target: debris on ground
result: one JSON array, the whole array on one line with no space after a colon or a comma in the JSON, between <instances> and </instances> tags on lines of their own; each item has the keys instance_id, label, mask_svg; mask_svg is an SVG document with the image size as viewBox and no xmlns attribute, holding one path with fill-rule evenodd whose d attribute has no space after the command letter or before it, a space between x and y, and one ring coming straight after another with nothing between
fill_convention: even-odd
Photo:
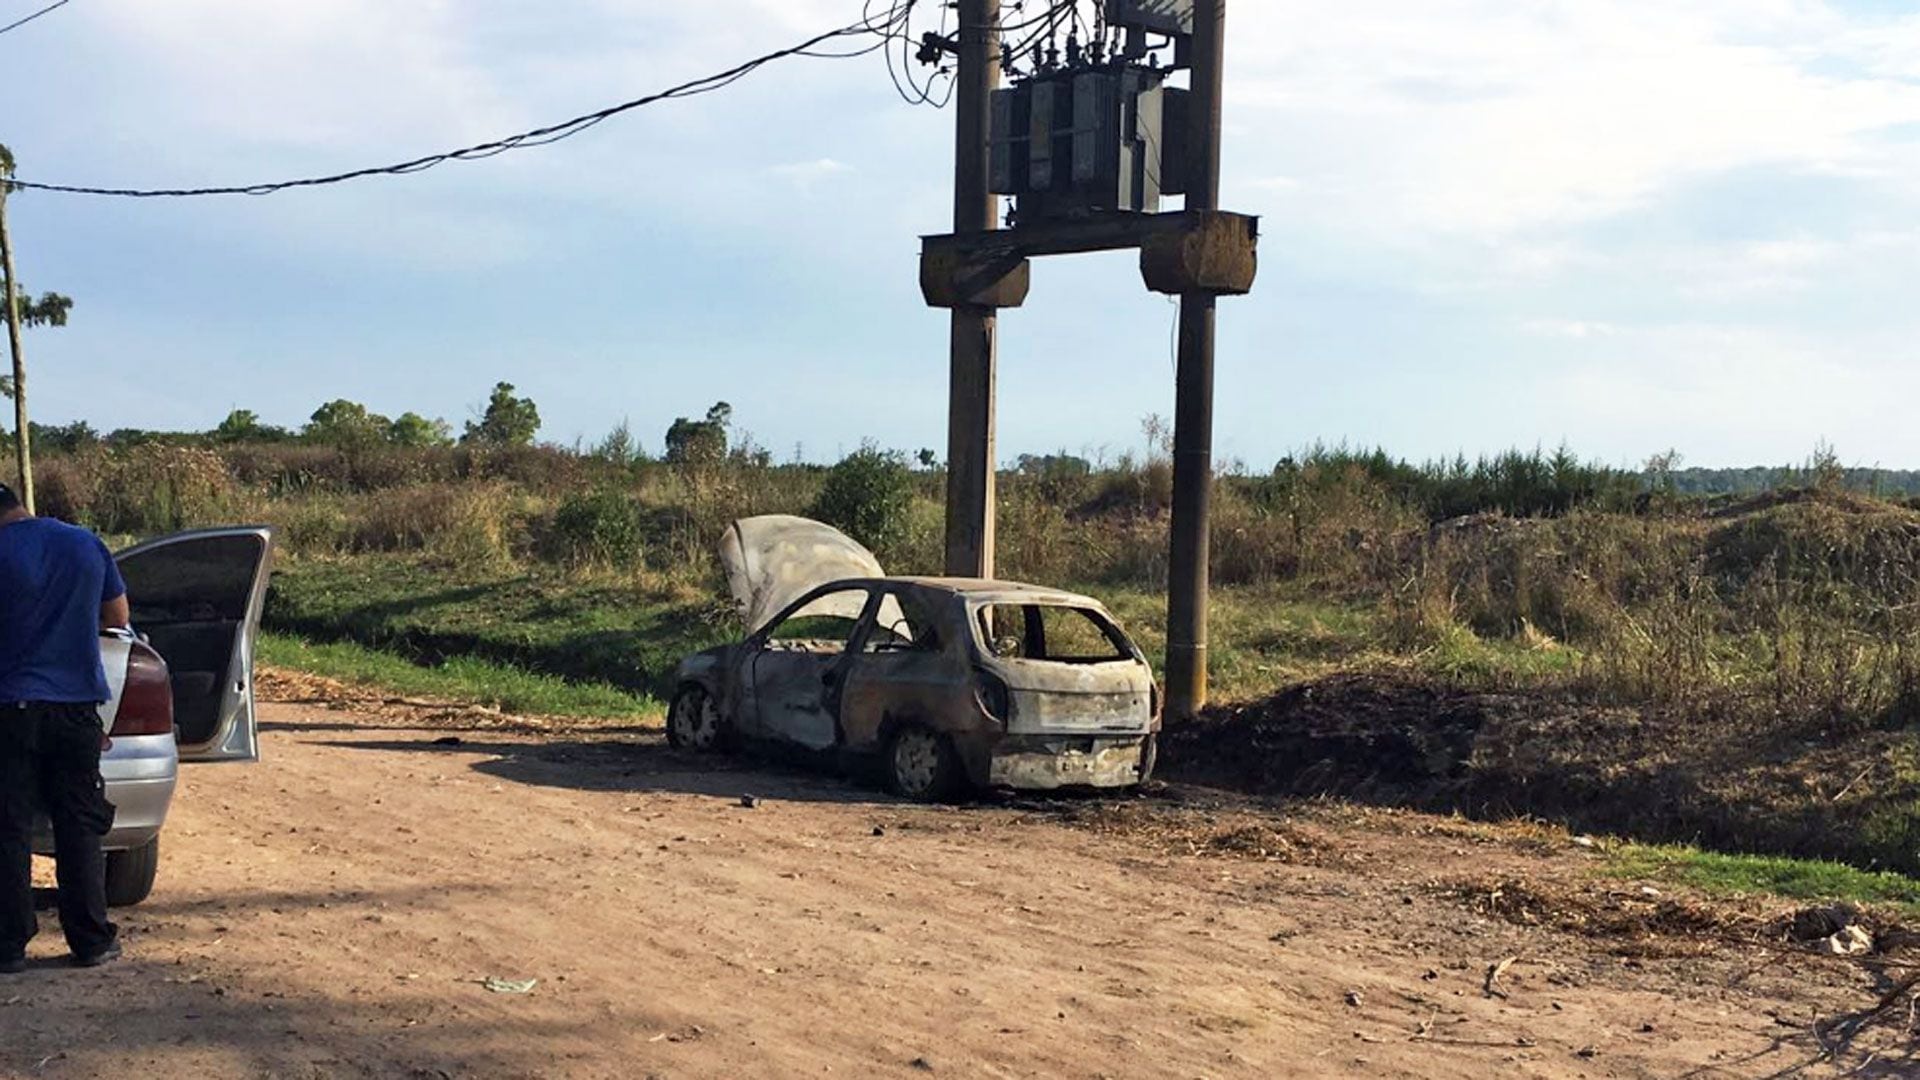
<instances>
[{"instance_id":1,"label":"debris on ground","mask_svg":"<svg viewBox=\"0 0 1920 1080\"><path fill-rule=\"evenodd\" d=\"M520 995L530 994L538 985L538 979L512 979L490 976L482 980L482 984L488 991L499 994Z\"/></svg>"},{"instance_id":2,"label":"debris on ground","mask_svg":"<svg viewBox=\"0 0 1920 1080\"><path fill-rule=\"evenodd\" d=\"M1159 802L1102 802L1053 804L1026 819L1035 823L1063 824L1104 835L1126 838L1172 855L1223 857L1292 865L1333 865L1344 859L1341 847L1315 829L1274 815L1229 808L1198 806L1172 806Z\"/></svg>"},{"instance_id":3,"label":"debris on ground","mask_svg":"<svg viewBox=\"0 0 1920 1080\"><path fill-rule=\"evenodd\" d=\"M1483 991L1486 997L1498 997L1504 999L1509 997L1508 993L1498 985L1500 977L1518 960L1518 956L1509 956L1490 965L1486 973L1483 985Z\"/></svg>"},{"instance_id":4,"label":"debris on ground","mask_svg":"<svg viewBox=\"0 0 1920 1080\"><path fill-rule=\"evenodd\" d=\"M1857 925L1850 925L1822 940L1821 950L1829 955L1842 956L1856 956L1871 953L1875 947L1872 935Z\"/></svg>"}]
</instances>

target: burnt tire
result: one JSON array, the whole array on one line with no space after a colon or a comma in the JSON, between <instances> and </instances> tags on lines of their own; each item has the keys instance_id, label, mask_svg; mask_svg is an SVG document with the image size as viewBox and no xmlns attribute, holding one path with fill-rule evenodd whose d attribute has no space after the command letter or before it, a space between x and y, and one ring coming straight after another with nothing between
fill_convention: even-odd
<instances>
[{"instance_id":1,"label":"burnt tire","mask_svg":"<svg viewBox=\"0 0 1920 1080\"><path fill-rule=\"evenodd\" d=\"M882 767L887 789L894 794L913 801L927 803L947 801L956 797L965 787L964 768L950 739L919 725L906 725L896 729L887 740L882 759Z\"/></svg>"},{"instance_id":2,"label":"burnt tire","mask_svg":"<svg viewBox=\"0 0 1920 1080\"><path fill-rule=\"evenodd\" d=\"M716 702L704 687L693 685L683 688L675 695L669 707L666 725L668 742L673 748L707 753L724 751L728 744L728 726Z\"/></svg>"},{"instance_id":3,"label":"burnt tire","mask_svg":"<svg viewBox=\"0 0 1920 1080\"><path fill-rule=\"evenodd\" d=\"M159 837L155 837L142 846L126 850L107 852L105 860L105 891L109 907L131 907L143 902L150 895L156 879L159 862Z\"/></svg>"}]
</instances>

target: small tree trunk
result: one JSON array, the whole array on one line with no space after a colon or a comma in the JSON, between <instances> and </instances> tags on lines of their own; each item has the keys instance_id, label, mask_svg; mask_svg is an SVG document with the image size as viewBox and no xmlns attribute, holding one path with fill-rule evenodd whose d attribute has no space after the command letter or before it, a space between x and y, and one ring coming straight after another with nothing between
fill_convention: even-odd
<instances>
[{"instance_id":1,"label":"small tree trunk","mask_svg":"<svg viewBox=\"0 0 1920 1080\"><path fill-rule=\"evenodd\" d=\"M4 182L0 180L0 272L4 273L4 311L12 362L15 426L15 442L19 479L19 495L22 503L29 513L36 512L31 457L31 441L27 405L27 382L21 332L21 313L13 255L6 219L6 194Z\"/></svg>"}]
</instances>

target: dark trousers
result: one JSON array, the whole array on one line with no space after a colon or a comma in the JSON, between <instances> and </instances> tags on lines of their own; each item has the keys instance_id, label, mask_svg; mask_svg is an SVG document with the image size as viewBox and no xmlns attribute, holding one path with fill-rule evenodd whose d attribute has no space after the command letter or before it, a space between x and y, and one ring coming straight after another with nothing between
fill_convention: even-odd
<instances>
[{"instance_id":1,"label":"dark trousers","mask_svg":"<svg viewBox=\"0 0 1920 1080\"><path fill-rule=\"evenodd\" d=\"M100 769L101 725L92 705L30 703L23 705L0 705L0 959L20 956L37 929L31 886L32 829L36 808L43 810L52 823L56 850L59 917L69 948L77 956L95 955L114 940L116 929L108 920L105 892L105 860L101 845L115 814L105 795Z\"/></svg>"}]
</instances>

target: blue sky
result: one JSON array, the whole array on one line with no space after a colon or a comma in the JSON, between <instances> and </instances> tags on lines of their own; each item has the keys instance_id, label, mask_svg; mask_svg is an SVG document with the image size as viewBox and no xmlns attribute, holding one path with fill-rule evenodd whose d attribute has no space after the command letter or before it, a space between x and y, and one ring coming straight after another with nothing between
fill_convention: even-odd
<instances>
[{"instance_id":1,"label":"blue sky","mask_svg":"<svg viewBox=\"0 0 1920 1080\"><path fill-rule=\"evenodd\" d=\"M1631 464L1671 447L1701 466L1797 461L1825 439L1849 462L1919 467L1920 302L1920 20L1907 4L1737 0L1348 0L1242 0L1232 5L1224 203L1264 217L1261 281L1254 296L1222 302L1217 450L1258 470L1312 440L1376 444L1413 458L1567 443L1585 455ZM944 446L946 322L916 292L917 235L946 228L952 114L902 104L878 61L788 60L718 94L649 108L560 145L412 176L257 199L134 202L22 193L10 205L23 282L77 299L72 326L29 336L37 417L114 426L209 428L234 406L292 426L334 396L463 421L504 378L540 403L547 439L592 441L624 418L655 446L671 420L727 399L739 425L781 457L829 459L867 439L908 450ZM0 40L1 131L27 180L110 185L233 183L334 171L488 139L661 88L851 20L854 0L549 0L539 5L416 0L78 0ZM1171 304L1145 291L1127 255L1041 262L1027 308L1004 314L1000 452L1119 453L1139 446L1141 417L1172 412ZM41 5L0 0L0 21Z\"/></svg>"}]
</instances>

